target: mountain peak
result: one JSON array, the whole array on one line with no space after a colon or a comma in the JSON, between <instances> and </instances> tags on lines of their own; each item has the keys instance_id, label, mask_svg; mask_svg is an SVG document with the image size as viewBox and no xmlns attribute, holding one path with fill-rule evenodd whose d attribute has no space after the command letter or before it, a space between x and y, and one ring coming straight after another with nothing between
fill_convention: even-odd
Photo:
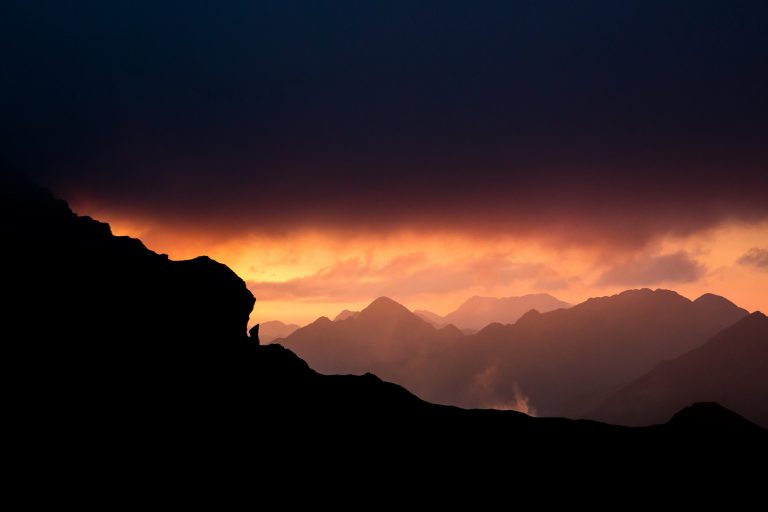
<instances>
[{"instance_id":1,"label":"mountain peak","mask_svg":"<svg viewBox=\"0 0 768 512\"><path fill-rule=\"evenodd\" d=\"M694 426L700 430L724 430L743 431L745 428L750 429L760 430L760 428L740 415L726 408L715 402L699 402L691 405L678 412L669 420L668 424L677 427L684 426L689 427Z\"/></svg>"},{"instance_id":2,"label":"mountain peak","mask_svg":"<svg viewBox=\"0 0 768 512\"><path fill-rule=\"evenodd\" d=\"M405 313L409 315L413 315L407 308L395 301L387 297L383 296L376 299L368 306L360 312L359 316L366 316L384 314L401 314Z\"/></svg>"},{"instance_id":3,"label":"mountain peak","mask_svg":"<svg viewBox=\"0 0 768 512\"><path fill-rule=\"evenodd\" d=\"M693 302L696 307L706 310L733 310L742 312L745 316L749 313L724 297L709 293L705 293L694 301Z\"/></svg>"},{"instance_id":4,"label":"mountain peak","mask_svg":"<svg viewBox=\"0 0 768 512\"><path fill-rule=\"evenodd\" d=\"M710 293L705 293L693 301L694 303L701 304L715 304L728 305L735 306L735 304L726 298L721 296Z\"/></svg>"}]
</instances>

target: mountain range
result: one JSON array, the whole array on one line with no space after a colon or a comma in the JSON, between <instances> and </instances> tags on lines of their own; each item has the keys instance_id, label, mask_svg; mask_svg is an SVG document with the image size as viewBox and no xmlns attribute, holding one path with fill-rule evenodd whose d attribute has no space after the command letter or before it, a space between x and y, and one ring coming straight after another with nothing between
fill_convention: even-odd
<instances>
[{"instance_id":1,"label":"mountain range","mask_svg":"<svg viewBox=\"0 0 768 512\"><path fill-rule=\"evenodd\" d=\"M481 328L492 323L513 323L521 316L532 309L544 312L556 309L570 307L570 304L561 301L547 294L532 294L519 297L496 298L490 297L473 297L464 302L457 310L444 317L427 310L413 310L414 314L439 329L451 325L458 327L464 334L474 334ZM278 321L261 322L261 340L267 343L290 335L301 327L295 324L288 324ZM360 312L345 309L333 318L334 322L357 316Z\"/></svg>"},{"instance_id":2,"label":"mountain range","mask_svg":"<svg viewBox=\"0 0 768 512\"><path fill-rule=\"evenodd\" d=\"M464 337L456 327L450 326L438 329L389 298L381 297L357 314L333 321L323 317L291 334L277 342L295 351L319 372L328 374L373 373L404 386L429 400L429 395L423 393L439 370L432 362L436 347L446 347Z\"/></svg>"},{"instance_id":3,"label":"mountain range","mask_svg":"<svg viewBox=\"0 0 768 512\"><path fill-rule=\"evenodd\" d=\"M512 297L497 298L474 296L466 301L454 311L443 317L427 310L418 310L413 313L438 327L451 324L463 330L477 331L492 323L510 324L514 323L523 315L533 309L543 313L563 308L569 308L571 305L545 293Z\"/></svg>"},{"instance_id":4,"label":"mountain range","mask_svg":"<svg viewBox=\"0 0 768 512\"><path fill-rule=\"evenodd\" d=\"M2 252L9 300L5 324L8 361L7 436L22 447L27 461L53 461L63 470L75 461L104 470L89 481L96 483L141 472L167 484L170 472L177 478L209 468L236 468L255 463L270 471L277 469L268 461L293 461L282 469L304 470L299 461L342 459L359 468L374 467L384 457L402 461L417 455L423 466L440 467L441 461L469 456L478 460L505 457L567 461L573 455L611 458L610 467L634 462L638 456L663 456L671 446L699 449L701 432L706 431L709 453L731 454L733 443L743 443L749 457L763 458L767 432L717 404L698 404L684 409L665 424L647 428L629 428L588 421L534 418L514 411L470 410L427 403L398 385L373 376L320 375L290 350L277 345L261 345L245 331L254 300L243 281L225 266L206 258L177 262L147 249L138 240L114 236L107 225L73 213L66 205L38 186L1 178L0 221L7 249ZM419 333L428 333L450 345L469 340L455 328L438 330L390 300L378 300L356 317L337 322L324 319L314 324L346 326L350 331L396 319L391 332L413 330L414 346ZM381 355L398 359L401 346L393 346Z\"/></svg>"},{"instance_id":5,"label":"mountain range","mask_svg":"<svg viewBox=\"0 0 768 512\"><path fill-rule=\"evenodd\" d=\"M547 416L585 417L624 386L648 372L663 361L680 356L704 344L709 338L749 314L724 298L709 294L692 301L671 290L629 290L615 296L592 299L571 308L542 313L532 310L512 325L492 324L474 335L467 336L451 325L439 329L390 299L379 298L356 316L333 322L323 318L278 341L292 349L322 373L341 374L371 372L403 385L426 400L472 408L485 407L521 410ZM751 409L742 413L750 417Z\"/></svg>"}]
</instances>

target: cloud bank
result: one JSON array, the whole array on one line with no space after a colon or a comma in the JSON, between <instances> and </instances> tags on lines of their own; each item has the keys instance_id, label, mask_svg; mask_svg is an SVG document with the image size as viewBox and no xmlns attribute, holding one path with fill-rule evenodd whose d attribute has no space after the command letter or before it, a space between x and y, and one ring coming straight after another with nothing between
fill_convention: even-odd
<instances>
[{"instance_id":1,"label":"cloud bank","mask_svg":"<svg viewBox=\"0 0 768 512\"><path fill-rule=\"evenodd\" d=\"M128 7L99 2L74 6L6 1L0 28L10 49L4 64L2 133L4 167L30 173L78 204L224 238L248 232L279 234L307 228L344 231L442 230L487 236L503 233L544 237L567 244L609 244L638 247L661 235L692 233L735 218L750 221L768 218L767 128L768 52L768 4L685 1L673 8L661 3L495 2L473 5L455 0L427 3L395 0L384 5L345 1L328 4L299 0L295 2L228 2L226 6L131 3Z\"/></svg>"},{"instance_id":2,"label":"cloud bank","mask_svg":"<svg viewBox=\"0 0 768 512\"><path fill-rule=\"evenodd\" d=\"M641 286L668 283L687 283L697 281L706 271L706 267L694 259L686 251L679 251L674 253L654 256L643 255L623 262L605 271L596 281L597 285Z\"/></svg>"}]
</instances>

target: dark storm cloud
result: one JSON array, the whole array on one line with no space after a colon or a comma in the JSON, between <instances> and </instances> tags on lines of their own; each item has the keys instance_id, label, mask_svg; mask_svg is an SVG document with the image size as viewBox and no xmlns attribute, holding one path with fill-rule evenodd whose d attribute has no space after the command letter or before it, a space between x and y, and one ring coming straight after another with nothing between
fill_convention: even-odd
<instances>
[{"instance_id":1,"label":"dark storm cloud","mask_svg":"<svg viewBox=\"0 0 768 512\"><path fill-rule=\"evenodd\" d=\"M553 231L583 239L607 237L638 244L660 232L691 232L729 217L762 218L768 214L766 164L768 65L768 4L761 2L603 2L599 1L463 2L325 2L284 0L273 2L196 3L192 2L3 2L0 31L5 55L2 65L3 156L5 168L26 170L62 191L120 211L213 230L284 229L310 225L388 229L400 225L472 230Z\"/></svg>"},{"instance_id":2,"label":"dark storm cloud","mask_svg":"<svg viewBox=\"0 0 768 512\"><path fill-rule=\"evenodd\" d=\"M640 256L619 264L606 271L600 276L595 284L602 285L639 286L666 283L684 283L696 281L703 275L706 269L703 265L694 259L686 251L680 251L675 253L655 256Z\"/></svg>"}]
</instances>

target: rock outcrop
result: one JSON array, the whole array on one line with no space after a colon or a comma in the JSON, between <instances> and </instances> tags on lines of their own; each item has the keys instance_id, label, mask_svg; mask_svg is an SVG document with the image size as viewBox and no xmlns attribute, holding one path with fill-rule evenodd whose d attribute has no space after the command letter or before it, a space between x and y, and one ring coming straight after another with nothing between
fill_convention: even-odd
<instances>
[{"instance_id":1,"label":"rock outcrop","mask_svg":"<svg viewBox=\"0 0 768 512\"><path fill-rule=\"evenodd\" d=\"M31 184L6 178L0 197L0 225L3 231L5 267L8 273L6 288L13 313L10 317L20 332L33 334L41 330L53 331L59 340L77 340L76 344L94 343L103 349L109 340L131 340L131 350L138 344L160 349L159 340L173 340L173 345L193 345L200 340L245 338L247 322L255 300L241 279L227 267L207 257L201 257L186 261L172 261L167 256L151 252L137 239L113 236L108 225L73 213L64 202L56 199L46 190Z\"/></svg>"}]
</instances>

